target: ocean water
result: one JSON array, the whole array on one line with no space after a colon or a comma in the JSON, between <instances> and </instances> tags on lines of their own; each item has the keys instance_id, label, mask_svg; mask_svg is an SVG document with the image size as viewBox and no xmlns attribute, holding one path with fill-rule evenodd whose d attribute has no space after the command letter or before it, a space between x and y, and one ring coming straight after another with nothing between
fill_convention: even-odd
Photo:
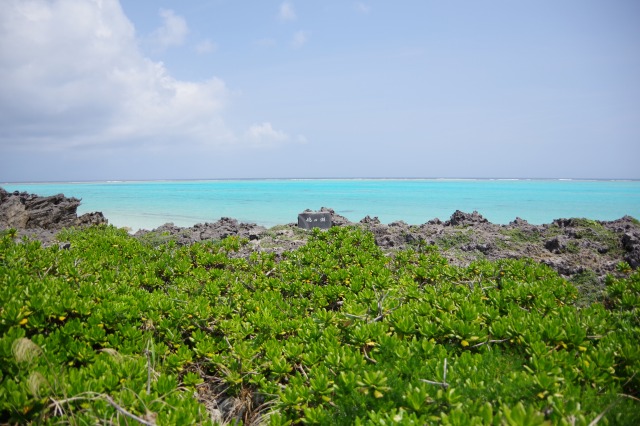
<instances>
[{"instance_id":1,"label":"ocean water","mask_svg":"<svg viewBox=\"0 0 640 426\"><path fill-rule=\"evenodd\" d=\"M376 216L384 223L402 220L410 224L421 224L435 218L447 220L456 209L468 212L477 211L493 223L505 224L519 217L535 224L548 223L557 218L580 217L598 220L614 220L628 214L640 220L640 181L544 180L400 179L268 179L259 180L161 181L86 182L72 183L0 183L6 191L25 191L42 195L52 195L60 193L82 199L78 214L101 210L112 225L137 229L152 229L168 222L181 226L191 226L197 223L213 222L222 217L233 217L243 222L256 223L268 227L297 221L297 214L306 209L318 210L322 207L330 207L352 221L358 221L367 215Z\"/></svg>"}]
</instances>

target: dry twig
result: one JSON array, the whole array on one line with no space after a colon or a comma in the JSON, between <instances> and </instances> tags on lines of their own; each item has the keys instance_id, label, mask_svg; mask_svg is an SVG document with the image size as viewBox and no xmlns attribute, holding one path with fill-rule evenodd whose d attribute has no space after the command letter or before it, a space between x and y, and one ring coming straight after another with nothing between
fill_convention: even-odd
<instances>
[{"instance_id":1,"label":"dry twig","mask_svg":"<svg viewBox=\"0 0 640 426\"><path fill-rule=\"evenodd\" d=\"M446 390L449 386L449 385L450 384L446 383L447 367L447 360L445 357L444 361L443 372L443 378L442 382L438 382L425 379L420 379L421 381L426 383L435 385L442 386L442 388Z\"/></svg>"},{"instance_id":2,"label":"dry twig","mask_svg":"<svg viewBox=\"0 0 640 426\"><path fill-rule=\"evenodd\" d=\"M125 416L130 418L146 426L155 426L155 421L149 421L134 414L128 411L115 402L109 395L92 393L91 391L74 397L63 399L65 400L56 400L51 398L52 403L48 407L54 410L54 414L59 415L64 413L63 405L76 401L87 401L85 400L93 401L101 399L105 401L120 413Z\"/></svg>"},{"instance_id":3,"label":"dry twig","mask_svg":"<svg viewBox=\"0 0 640 426\"><path fill-rule=\"evenodd\" d=\"M496 343L500 343L510 340L508 339L503 339L499 340L490 340L476 344L476 345L471 346L471 348L475 348L486 344Z\"/></svg>"}]
</instances>

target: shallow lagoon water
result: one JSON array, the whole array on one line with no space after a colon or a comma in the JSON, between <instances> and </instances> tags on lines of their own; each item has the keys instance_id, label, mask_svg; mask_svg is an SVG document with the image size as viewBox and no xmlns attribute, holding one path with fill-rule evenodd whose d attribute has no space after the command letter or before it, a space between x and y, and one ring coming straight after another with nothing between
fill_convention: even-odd
<instances>
[{"instance_id":1,"label":"shallow lagoon water","mask_svg":"<svg viewBox=\"0 0 640 426\"><path fill-rule=\"evenodd\" d=\"M213 222L222 217L232 217L244 222L256 223L268 227L297 221L297 214L306 209L316 210L323 206L332 208L352 221L358 221L367 215L376 216L384 223L402 220L410 224L421 224L435 218L446 220L456 209L468 212L477 211L493 223L505 224L519 217L535 224L548 223L557 218L570 217L582 217L598 220L614 220L627 214L640 219L640 181L572 180L406 179L266 179L259 180L145 181L50 183L6 183L0 184L7 191L25 191L42 195L51 195L59 193L82 199L78 214L95 211L102 211L111 224L122 227L151 229L168 222L181 226L191 226L197 223Z\"/></svg>"}]
</instances>

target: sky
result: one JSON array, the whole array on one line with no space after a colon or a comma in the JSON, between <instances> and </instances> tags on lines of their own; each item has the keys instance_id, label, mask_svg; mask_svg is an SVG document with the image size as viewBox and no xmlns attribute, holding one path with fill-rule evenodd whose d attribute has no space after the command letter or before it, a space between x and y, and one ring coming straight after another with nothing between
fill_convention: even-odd
<instances>
[{"instance_id":1,"label":"sky","mask_svg":"<svg viewBox=\"0 0 640 426\"><path fill-rule=\"evenodd\" d=\"M247 1L229 0L1 0L0 5L0 182L175 179L372 177L439 178L557 178L640 179L640 3L636 0L402 0Z\"/></svg>"}]
</instances>

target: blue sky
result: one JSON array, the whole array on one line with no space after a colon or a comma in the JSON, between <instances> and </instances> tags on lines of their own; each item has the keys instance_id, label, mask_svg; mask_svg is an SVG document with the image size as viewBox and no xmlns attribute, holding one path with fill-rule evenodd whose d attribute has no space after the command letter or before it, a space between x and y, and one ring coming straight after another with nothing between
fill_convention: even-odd
<instances>
[{"instance_id":1,"label":"blue sky","mask_svg":"<svg viewBox=\"0 0 640 426\"><path fill-rule=\"evenodd\" d=\"M629 0L444 1L436 0L378 1L86 0L3 0L0 4L0 181L302 177L453 177L640 178L640 2Z\"/></svg>"}]
</instances>

